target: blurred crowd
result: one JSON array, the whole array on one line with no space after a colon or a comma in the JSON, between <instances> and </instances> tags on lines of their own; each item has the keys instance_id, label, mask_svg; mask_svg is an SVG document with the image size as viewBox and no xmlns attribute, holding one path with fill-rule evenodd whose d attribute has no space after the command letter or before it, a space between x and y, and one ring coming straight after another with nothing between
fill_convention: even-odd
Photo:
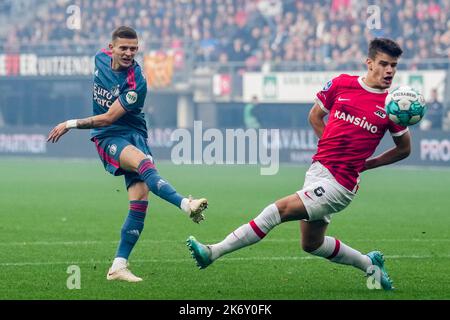
<instances>
[{"instance_id":1,"label":"blurred crowd","mask_svg":"<svg viewBox=\"0 0 450 320\"><path fill-rule=\"evenodd\" d=\"M325 64L334 69L345 69L363 62L367 51L367 41L374 37L383 36L395 39L405 49L403 58L416 60L418 64L425 59L450 57L450 0L400 0L372 1L346 0L143 0L58 0L49 2L30 19L17 23L4 35L0 35L0 41L4 46L4 51L10 48L18 49L31 45L53 44L57 48L73 48L77 51L89 50L108 43L112 29L120 25L128 25L136 28L145 48L160 47L169 48L189 44L196 62L225 62L234 61L245 62L248 67L259 65L267 61L277 62L288 61L303 62L310 65ZM66 11L69 5L77 5L81 10L81 29L68 29L67 20L69 15ZM372 9L367 8L375 3L380 10Z\"/></svg>"}]
</instances>

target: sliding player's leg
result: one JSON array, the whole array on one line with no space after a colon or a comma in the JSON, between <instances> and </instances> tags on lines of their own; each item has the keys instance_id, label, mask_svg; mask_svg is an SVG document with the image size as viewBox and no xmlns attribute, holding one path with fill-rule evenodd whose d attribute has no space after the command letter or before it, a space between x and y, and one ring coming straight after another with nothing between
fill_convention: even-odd
<instances>
[{"instance_id":1,"label":"sliding player's leg","mask_svg":"<svg viewBox=\"0 0 450 320\"><path fill-rule=\"evenodd\" d=\"M271 230L282 222L293 220L298 220L307 218L307 214L302 202L297 194L293 194L277 201L263 209L259 215L248 223L241 226L228 235L223 241L215 244L205 245L196 240L194 236L188 237L187 244L200 269L205 268L215 260L224 255L256 243L265 237Z\"/></svg>"}]
</instances>

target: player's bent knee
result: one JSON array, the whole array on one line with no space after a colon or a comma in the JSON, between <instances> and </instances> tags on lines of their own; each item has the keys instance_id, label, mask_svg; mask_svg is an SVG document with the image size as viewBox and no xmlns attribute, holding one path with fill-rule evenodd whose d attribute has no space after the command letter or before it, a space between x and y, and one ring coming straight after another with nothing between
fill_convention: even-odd
<instances>
[{"instance_id":1,"label":"player's bent knee","mask_svg":"<svg viewBox=\"0 0 450 320\"><path fill-rule=\"evenodd\" d=\"M130 171L138 172L138 167L142 160L146 159L146 155L140 150L134 146L132 145L127 145L122 151L120 155L120 164L121 168Z\"/></svg>"},{"instance_id":2,"label":"player's bent knee","mask_svg":"<svg viewBox=\"0 0 450 320\"><path fill-rule=\"evenodd\" d=\"M143 182L135 182L128 188L129 200L131 201L135 200L140 201L147 201L148 199L148 195L149 191L147 185Z\"/></svg>"},{"instance_id":3,"label":"player's bent knee","mask_svg":"<svg viewBox=\"0 0 450 320\"><path fill-rule=\"evenodd\" d=\"M304 241L304 239L301 243L301 246L302 250L308 253L310 253L316 250L320 247L322 243L317 242L313 241Z\"/></svg>"},{"instance_id":4,"label":"player's bent knee","mask_svg":"<svg viewBox=\"0 0 450 320\"><path fill-rule=\"evenodd\" d=\"M130 196L129 201L148 201L148 195L141 195L143 196L137 196L131 197Z\"/></svg>"},{"instance_id":5,"label":"player's bent knee","mask_svg":"<svg viewBox=\"0 0 450 320\"><path fill-rule=\"evenodd\" d=\"M279 211L282 222L291 221L295 220L308 219L308 215L302 201L297 194L294 194L279 200L275 203Z\"/></svg>"}]
</instances>

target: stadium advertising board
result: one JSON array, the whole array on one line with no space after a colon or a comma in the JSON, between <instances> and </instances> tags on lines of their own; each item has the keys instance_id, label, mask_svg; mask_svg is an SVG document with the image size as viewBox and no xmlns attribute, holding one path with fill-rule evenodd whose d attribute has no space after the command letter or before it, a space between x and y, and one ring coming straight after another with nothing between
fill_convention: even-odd
<instances>
[{"instance_id":1,"label":"stadium advertising board","mask_svg":"<svg viewBox=\"0 0 450 320\"><path fill-rule=\"evenodd\" d=\"M437 162L445 162L450 164L450 139L440 138L442 139L420 139L420 161Z\"/></svg>"},{"instance_id":2,"label":"stadium advertising board","mask_svg":"<svg viewBox=\"0 0 450 320\"><path fill-rule=\"evenodd\" d=\"M366 71L344 71L342 72L295 72L273 73L245 73L243 76L243 100L247 102L251 101L252 97L256 96L260 102L285 103L311 103L314 99L317 92L321 90L328 81L342 73L356 75L364 75ZM392 88L403 85L408 85L413 87L420 91L428 101L431 89L437 88L441 99L442 97L445 84L446 70L434 70L432 71L398 71L395 77Z\"/></svg>"},{"instance_id":3,"label":"stadium advertising board","mask_svg":"<svg viewBox=\"0 0 450 320\"><path fill-rule=\"evenodd\" d=\"M94 145L90 141L89 130L75 130L69 135L64 136L65 143L57 144L51 144L46 142L47 135L51 128L0 128L0 156L31 156L77 158L98 158ZM316 149L317 139L313 131L307 128L267 130L270 145L265 147L278 149L280 163L309 164ZM411 133L413 138L412 153L407 159L402 160L400 164L405 165L430 166L450 166L450 138L447 132L435 130L423 131L414 128ZM192 158L199 149L203 156L211 149L212 141L205 139L204 134L207 130L203 129L203 135L198 139L194 138L199 135L194 130L166 128L149 128L149 143L156 160L172 161L174 148L180 147L181 139L174 139L181 130L192 138L190 145ZM394 146L392 138L387 134L381 142L375 154L377 154ZM246 147L245 160L242 164L251 164L252 155L247 150L252 150L246 134L246 141L241 141ZM219 134L226 138L226 129L214 129ZM199 162L194 159L183 163L210 164L206 161ZM239 145L240 141L235 141L235 145Z\"/></svg>"},{"instance_id":4,"label":"stadium advertising board","mask_svg":"<svg viewBox=\"0 0 450 320\"><path fill-rule=\"evenodd\" d=\"M94 67L93 57L89 56L39 56L35 54L0 54L0 76L24 76L31 77L54 76L90 76Z\"/></svg>"},{"instance_id":5,"label":"stadium advertising board","mask_svg":"<svg viewBox=\"0 0 450 320\"><path fill-rule=\"evenodd\" d=\"M42 134L30 133L32 134L24 133L15 133L11 134L5 133L0 133L0 154L42 154L46 154L47 150L46 141L46 137Z\"/></svg>"},{"instance_id":6,"label":"stadium advertising board","mask_svg":"<svg viewBox=\"0 0 450 320\"><path fill-rule=\"evenodd\" d=\"M218 97L222 97L229 96L232 92L232 79L231 74L215 74L213 77L213 92L214 96Z\"/></svg>"},{"instance_id":7,"label":"stadium advertising board","mask_svg":"<svg viewBox=\"0 0 450 320\"><path fill-rule=\"evenodd\" d=\"M5 127L0 129L0 156L52 157L79 158L87 158L96 157L95 147L90 141L90 135L88 130L75 130L64 137L64 143L56 144L47 143L47 136L51 129L50 127Z\"/></svg>"}]
</instances>

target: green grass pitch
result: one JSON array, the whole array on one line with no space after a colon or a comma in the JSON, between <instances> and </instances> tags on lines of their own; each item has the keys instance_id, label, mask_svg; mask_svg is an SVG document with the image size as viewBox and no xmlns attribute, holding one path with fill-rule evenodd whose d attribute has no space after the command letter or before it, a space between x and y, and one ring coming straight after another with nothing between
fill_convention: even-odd
<instances>
[{"instance_id":1,"label":"green grass pitch","mask_svg":"<svg viewBox=\"0 0 450 320\"><path fill-rule=\"evenodd\" d=\"M275 176L261 176L257 166L178 166L159 164L160 174L173 184L180 193L207 197L210 205L206 213L208 219L198 226L173 206L152 195L144 231L130 258L131 269L145 280L136 284L106 281L105 276L115 252L122 224L128 209L127 195L122 177L114 177L105 172L98 161L2 159L0 163L0 299L174 299L300 300L321 299L450 299L450 169L412 169L391 166L363 173L360 191L352 204L344 211L334 216L328 234L365 253L377 248L385 253L387 267L397 289L393 293L367 289L363 273L351 267L334 264L301 251L299 244L299 222L290 222L277 227L260 243L225 256L204 270L198 270L185 245L186 238L191 235L204 242L218 242L237 227L253 218L268 204L299 189L303 182L306 167L282 166ZM78 265L81 273L81 289L70 291L67 287L69 265Z\"/></svg>"}]
</instances>

